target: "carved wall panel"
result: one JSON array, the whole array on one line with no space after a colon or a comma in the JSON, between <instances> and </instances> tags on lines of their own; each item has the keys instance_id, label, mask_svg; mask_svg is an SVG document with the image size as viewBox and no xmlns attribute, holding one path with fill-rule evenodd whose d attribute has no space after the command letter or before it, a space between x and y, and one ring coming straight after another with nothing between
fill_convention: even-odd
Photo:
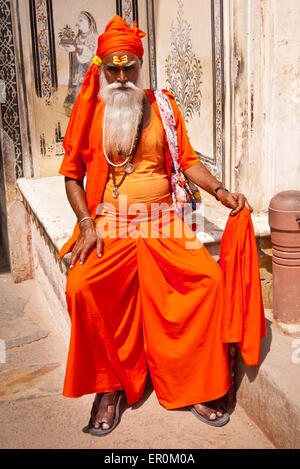
<instances>
[{"instance_id":1,"label":"carved wall panel","mask_svg":"<svg viewBox=\"0 0 300 469\"><path fill-rule=\"evenodd\" d=\"M17 178L23 176L23 165L22 146L20 124L18 94L16 69L15 48L15 39L13 34L13 30L11 6L11 2L7 0L0 0L0 68L1 90L1 113L2 127L14 144L15 152L15 169Z\"/></svg>"},{"instance_id":2,"label":"carved wall panel","mask_svg":"<svg viewBox=\"0 0 300 469\"><path fill-rule=\"evenodd\" d=\"M157 82L158 88L167 88L173 93L185 119L189 136L193 146L205 164L220 181L224 181L225 162L224 147L224 59L223 36L223 0L154 0Z\"/></svg>"}]
</instances>

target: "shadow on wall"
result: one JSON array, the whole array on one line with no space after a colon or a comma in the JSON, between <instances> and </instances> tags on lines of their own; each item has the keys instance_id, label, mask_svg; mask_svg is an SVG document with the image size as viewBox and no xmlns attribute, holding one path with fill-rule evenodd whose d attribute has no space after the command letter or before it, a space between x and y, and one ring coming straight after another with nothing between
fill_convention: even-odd
<instances>
[{"instance_id":1,"label":"shadow on wall","mask_svg":"<svg viewBox=\"0 0 300 469\"><path fill-rule=\"evenodd\" d=\"M247 366L243 363L243 359L239 351L237 350L236 376L236 380L235 384L236 388L236 392L237 392L245 375L246 374L250 383L254 382L259 372L259 370L263 363L271 348L272 338L272 331L271 326L272 322L266 318L266 325L267 333L265 337L261 339L260 363L256 366Z\"/></svg>"}]
</instances>

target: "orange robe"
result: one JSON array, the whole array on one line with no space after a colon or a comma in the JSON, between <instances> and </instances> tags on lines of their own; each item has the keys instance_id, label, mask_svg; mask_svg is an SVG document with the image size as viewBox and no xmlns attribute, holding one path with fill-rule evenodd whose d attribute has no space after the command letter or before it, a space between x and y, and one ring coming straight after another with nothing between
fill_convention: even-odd
<instances>
[{"instance_id":1,"label":"orange robe","mask_svg":"<svg viewBox=\"0 0 300 469\"><path fill-rule=\"evenodd\" d=\"M250 366L259 365L261 340L266 334L266 324L262 297L256 240L250 213L246 206L236 217L229 217L222 237L219 263L224 273L225 289L225 305L223 313L222 340L228 343L237 343L245 363Z\"/></svg>"},{"instance_id":2,"label":"orange robe","mask_svg":"<svg viewBox=\"0 0 300 469\"><path fill-rule=\"evenodd\" d=\"M70 343L63 394L68 397L78 397L84 394L124 389L129 404L136 402L143 396L147 372L149 369L158 401L169 410L218 398L226 394L230 385L228 369L228 346L222 343L222 315L224 307L224 283L222 270L193 233L172 210L161 213L157 213L156 236L150 236L153 222L145 212L139 219L139 228L135 229L136 216L118 217L118 212L108 214L104 212L96 220L98 226L108 220L115 222L117 233L110 231L108 236L104 237L102 258L97 258L96 249L92 249L83 265L78 262L69 272L67 282L67 301L72 324ZM119 191L127 194L129 203L145 200L148 207L151 202L171 200L165 163L164 132L154 111L150 127L143 131L138 149L134 159L135 171L126 178ZM180 148L181 162L187 167L199 161L188 143ZM108 173L101 201L118 204L118 200L111 200L112 184ZM68 157L66 157L60 172L68 176ZM62 250L60 256L71 249L74 237ZM179 133L179 139L188 140L182 126ZM91 164L92 157L89 153L86 163ZM130 232L131 236L123 236L124 230Z\"/></svg>"}]
</instances>

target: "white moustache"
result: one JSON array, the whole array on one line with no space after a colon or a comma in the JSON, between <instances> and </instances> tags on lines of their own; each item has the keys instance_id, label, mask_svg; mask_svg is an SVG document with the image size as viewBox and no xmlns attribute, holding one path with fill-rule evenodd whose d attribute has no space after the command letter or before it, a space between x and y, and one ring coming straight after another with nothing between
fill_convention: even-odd
<instances>
[{"instance_id":1,"label":"white moustache","mask_svg":"<svg viewBox=\"0 0 300 469\"><path fill-rule=\"evenodd\" d=\"M137 89L137 88L132 82L128 81L124 83L114 82L112 83L107 85L107 89L115 89L124 88Z\"/></svg>"}]
</instances>

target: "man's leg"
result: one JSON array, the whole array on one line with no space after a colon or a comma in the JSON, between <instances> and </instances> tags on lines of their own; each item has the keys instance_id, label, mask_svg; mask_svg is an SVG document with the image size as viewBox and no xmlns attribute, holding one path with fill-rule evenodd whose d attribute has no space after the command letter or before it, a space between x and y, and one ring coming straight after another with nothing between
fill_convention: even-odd
<instances>
[{"instance_id":1,"label":"man's leg","mask_svg":"<svg viewBox=\"0 0 300 469\"><path fill-rule=\"evenodd\" d=\"M148 363L156 393L161 404L170 409L202 403L206 405L195 408L212 419L216 418L217 407L211 402L225 395L230 385L228 366L227 345L222 343L221 338L222 315L224 304L224 288L222 271L215 261L200 243L192 249L187 249L196 238L187 237L184 232L182 237L176 238L172 236L174 220L171 220L171 237L140 239L138 245L138 269L142 301L145 348Z\"/></svg>"},{"instance_id":2,"label":"man's leg","mask_svg":"<svg viewBox=\"0 0 300 469\"><path fill-rule=\"evenodd\" d=\"M92 250L82 266L78 261L69 273L67 284L67 301L72 324L69 352L63 394L68 397L78 397L84 394L100 393L96 400L97 405L102 401L101 394L123 389L126 393L129 404L136 402L142 397L144 389L147 369L143 347L141 324L141 307L137 274L136 245L135 240L125 239L112 239L108 238L104 240L103 254L100 259L96 253L96 249ZM97 419L105 416L97 415ZM106 407L110 405L109 401Z\"/></svg>"}]
</instances>

